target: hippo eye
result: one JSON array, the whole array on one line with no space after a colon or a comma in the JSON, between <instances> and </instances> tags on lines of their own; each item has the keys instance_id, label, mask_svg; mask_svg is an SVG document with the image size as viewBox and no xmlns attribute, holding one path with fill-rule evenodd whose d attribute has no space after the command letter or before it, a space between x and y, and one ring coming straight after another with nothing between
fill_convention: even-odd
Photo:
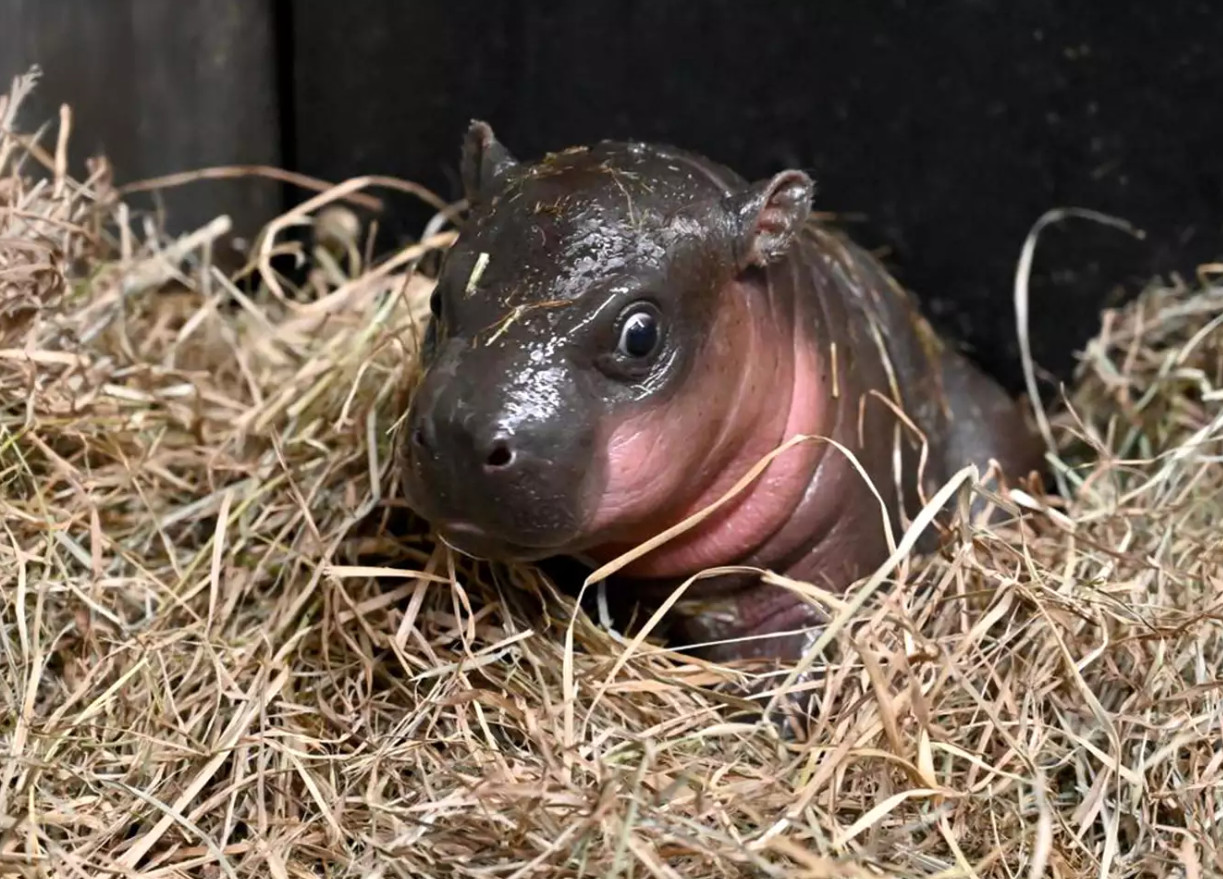
<instances>
[{"instance_id":1,"label":"hippo eye","mask_svg":"<svg viewBox=\"0 0 1223 879\"><path fill-rule=\"evenodd\" d=\"M639 306L631 310L621 324L621 331L617 349L620 354L635 359L645 358L655 351L660 337L658 317L652 308Z\"/></svg>"},{"instance_id":2,"label":"hippo eye","mask_svg":"<svg viewBox=\"0 0 1223 879\"><path fill-rule=\"evenodd\" d=\"M425 324L424 335L421 354L424 362L431 362L436 351L441 321L442 301L439 285L435 285L434 289L431 294L429 304L432 317Z\"/></svg>"}]
</instances>

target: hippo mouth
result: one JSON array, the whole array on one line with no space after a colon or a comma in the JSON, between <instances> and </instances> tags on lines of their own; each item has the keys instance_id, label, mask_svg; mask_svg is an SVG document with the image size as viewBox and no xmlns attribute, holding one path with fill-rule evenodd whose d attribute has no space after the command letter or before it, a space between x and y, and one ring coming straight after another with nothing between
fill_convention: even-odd
<instances>
[{"instance_id":1,"label":"hippo mouth","mask_svg":"<svg viewBox=\"0 0 1223 879\"><path fill-rule=\"evenodd\" d=\"M531 563L563 554L566 547L559 545L529 545L508 540L476 524L460 521L439 521L434 524L434 530L443 543L464 555L481 560L508 563Z\"/></svg>"}]
</instances>

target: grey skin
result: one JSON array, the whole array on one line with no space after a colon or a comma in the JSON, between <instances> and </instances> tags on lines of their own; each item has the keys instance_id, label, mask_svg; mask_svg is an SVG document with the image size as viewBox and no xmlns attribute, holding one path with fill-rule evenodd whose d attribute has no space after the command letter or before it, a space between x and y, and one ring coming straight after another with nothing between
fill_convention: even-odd
<instances>
[{"instance_id":1,"label":"grey skin","mask_svg":"<svg viewBox=\"0 0 1223 879\"><path fill-rule=\"evenodd\" d=\"M812 180L794 169L754 183L699 155L667 146L606 141L549 155L534 164L516 161L485 123L473 122L465 139L461 169L470 212L440 271L423 357L424 373L412 397L402 436L403 485L408 502L454 549L493 561L534 561L561 555L603 562L674 524L716 485L732 483L751 465L744 450L757 441L774 448L786 435L753 436L747 425L772 423L769 414L789 405L796 380L817 413L815 431L850 448L876 486L895 530L936 487L969 462L986 471L992 458L1011 481L1042 469L1042 447L1014 399L935 335L907 295L871 255L811 217ZM706 538L697 565L672 564L662 575L625 568L610 585L645 597L662 595L691 574L716 565L751 565L841 591L876 568L888 555L879 502L846 457L826 442L805 444L805 463L755 501L775 523L744 546ZM792 660L810 636L782 633L821 622L811 606L751 575L697 580L674 628L682 643L755 636L747 642L715 645L700 651L716 661L747 657ZM625 424L653 424L655 445L675 453L629 469L609 451ZM735 359L751 330L768 343L742 362ZM897 426L899 408L928 444L922 470L919 435ZM607 513L614 492L633 501L618 518ZM804 374L794 351L817 355L819 368ZM712 437L739 435L744 442L714 449ZM901 444L900 478L892 473L895 443Z\"/></svg>"}]
</instances>

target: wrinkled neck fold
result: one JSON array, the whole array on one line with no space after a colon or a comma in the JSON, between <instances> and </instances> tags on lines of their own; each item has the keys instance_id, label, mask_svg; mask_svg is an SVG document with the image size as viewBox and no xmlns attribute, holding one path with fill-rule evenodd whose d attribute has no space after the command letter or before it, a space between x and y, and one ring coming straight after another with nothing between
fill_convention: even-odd
<instances>
[{"instance_id":1,"label":"wrinkled neck fold","mask_svg":"<svg viewBox=\"0 0 1223 879\"><path fill-rule=\"evenodd\" d=\"M736 280L727 286L719 316L682 393L664 411L648 413L617 429L609 446L609 480L604 521L610 525L617 512L633 522L615 541L587 553L604 562L716 503L768 456L795 436L823 434L828 404L822 360L798 312L789 260L769 270L764 282ZM819 440L795 444L772 459L752 482L695 526L622 569L625 575L647 578L685 576L713 566L731 564L750 555L783 528L805 496L824 449Z\"/></svg>"}]
</instances>

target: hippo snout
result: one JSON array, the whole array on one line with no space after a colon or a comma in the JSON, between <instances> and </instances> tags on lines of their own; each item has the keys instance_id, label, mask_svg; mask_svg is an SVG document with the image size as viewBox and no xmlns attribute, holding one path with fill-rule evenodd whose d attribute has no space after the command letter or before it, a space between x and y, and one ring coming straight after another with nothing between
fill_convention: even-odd
<instances>
[{"instance_id":1,"label":"hippo snout","mask_svg":"<svg viewBox=\"0 0 1223 879\"><path fill-rule=\"evenodd\" d=\"M511 474L516 464L521 465L523 459L517 453L514 436L505 427L487 419L480 420L469 414L465 417L448 417L439 425L437 409L432 407L419 412L413 423L411 433L412 454L420 458L436 458L445 455L467 470L482 468L485 473Z\"/></svg>"},{"instance_id":2,"label":"hippo snout","mask_svg":"<svg viewBox=\"0 0 1223 879\"><path fill-rule=\"evenodd\" d=\"M590 437L580 418L560 419L523 411L512 395L490 392L489 387L466 383L452 375L446 381L426 382L418 391L404 426L405 494L409 503L454 548L477 557L498 561L533 560L561 553L578 539L588 519L593 473Z\"/></svg>"}]
</instances>

